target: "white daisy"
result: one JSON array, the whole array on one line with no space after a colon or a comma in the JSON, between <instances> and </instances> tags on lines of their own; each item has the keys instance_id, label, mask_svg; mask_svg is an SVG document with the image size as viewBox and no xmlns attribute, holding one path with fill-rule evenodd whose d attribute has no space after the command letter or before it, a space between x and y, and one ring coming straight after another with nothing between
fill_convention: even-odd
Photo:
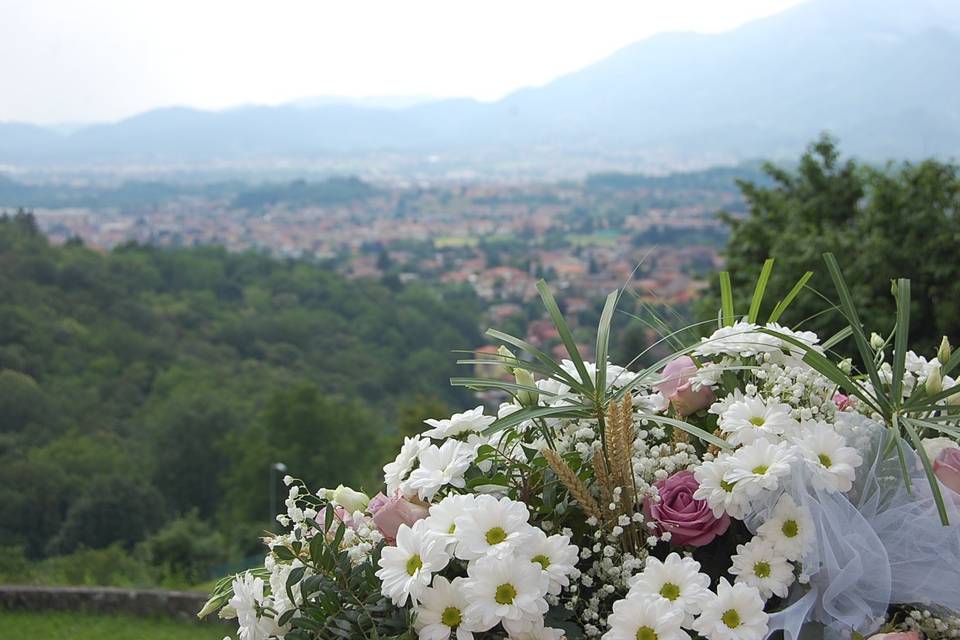
<instances>
[{"instance_id":1,"label":"white daisy","mask_svg":"<svg viewBox=\"0 0 960 640\"><path fill-rule=\"evenodd\" d=\"M524 557L537 564L547 573L550 581L549 592L554 595L559 594L562 588L569 585L569 576L574 573L579 554L579 550L577 546L571 544L568 535L553 535L548 537L542 530L534 527L530 539L519 551Z\"/></svg>"},{"instance_id":2,"label":"white daisy","mask_svg":"<svg viewBox=\"0 0 960 640\"><path fill-rule=\"evenodd\" d=\"M615 602L612 608L613 612L607 619L609 630L602 635L602 640L689 640L689 636L682 628L683 614L668 601L663 599L654 599L639 595L631 595L626 598Z\"/></svg>"},{"instance_id":3,"label":"white daisy","mask_svg":"<svg viewBox=\"0 0 960 640\"><path fill-rule=\"evenodd\" d=\"M573 397L570 386L558 380L551 378L544 378L546 379L537 380L535 384L542 393L539 394L539 401L543 404L550 406L560 406L570 404Z\"/></svg>"},{"instance_id":4,"label":"white daisy","mask_svg":"<svg viewBox=\"0 0 960 640\"><path fill-rule=\"evenodd\" d=\"M717 595L704 605L701 615L694 623L693 629L709 640L763 640L768 632L768 615L763 611L764 603L756 589L744 584L736 584L731 586L725 578L721 578L717 587Z\"/></svg>"},{"instance_id":5,"label":"white daisy","mask_svg":"<svg viewBox=\"0 0 960 640\"><path fill-rule=\"evenodd\" d=\"M464 514L467 508L475 502L475 496L471 494L463 495L452 494L445 497L438 503L430 506L428 516L425 520L429 529L436 535L444 539L449 543L455 542L456 518Z\"/></svg>"},{"instance_id":6,"label":"white daisy","mask_svg":"<svg viewBox=\"0 0 960 640\"><path fill-rule=\"evenodd\" d=\"M729 573L736 576L736 584L744 583L757 589L762 599L767 600L773 595L785 598L789 587L794 581L793 567L783 556L777 553L771 543L759 537L756 537L749 542L737 546L737 554L731 557L732 565Z\"/></svg>"},{"instance_id":7,"label":"white daisy","mask_svg":"<svg viewBox=\"0 0 960 640\"><path fill-rule=\"evenodd\" d=\"M710 577L700 572L700 563L690 558L683 558L675 552L670 554L662 561L653 556L648 557L643 571L631 578L629 596L635 595L662 600L684 614L683 626L689 626L692 622L695 614L699 614L703 604L712 597L709 589Z\"/></svg>"},{"instance_id":8,"label":"white daisy","mask_svg":"<svg viewBox=\"0 0 960 640\"><path fill-rule=\"evenodd\" d=\"M464 514L455 519L456 557L466 560L472 560L487 555L505 556L511 554L529 541L534 530L528 523L529 513L525 504L505 497L499 499L488 495L476 496L474 503L466 508Z\"/></svg>"},{"instance_id":9,"label":"white daisy","mask_svg":"<svg viewBox=\"0 0 960 640\"><path fill-rule=\"evenodd\" d=\"M702 338L699 346L694 350L694 354L706 356L717 355L725 355L750 357L779 350L781 341L775 337L757 332L759 328L756 324L741 321L732 326L722 327L706 338Z\"/></svg>"},{"instance_id":10,"label":"white daisy","mask_svg":"<svg viewBox=\"0 0 960 640\"><path fill-rule=\"evenodd\" d=\"M784 494L780 499L769 519L758 528L757 534L771 543L778 554L791 561L800 561L811 547L815 538L814 525L808 509L797 505L789 494Z\"/></svg>"},{"instance_id":11,"label":"white daisy","mask_svg":"<svg viewBox=\"0 0 960 640\"><path fill-rule=\"evenodd\" d=\"M462 413L456 413L447 420L428 419L423 421L433 428L422 433L423 436L436 439L443 439L456 436L468 432L480 433L488 427L495 421L496 417L483 415L484 408L482 405Z\"/></svg>"},{"instance_id":12,"label":"white daisy","mask_svg":"<svg viewBox=\"0 0 960 640\"><path fill-rule=\"evenodd\" d=\"M717 519L725 513L736 519L743 519L750 507L748 494L743 485L727 481L725 476L731 469L729 455L721 454L716 460L704 462L694 470L694 477L700 485L693 495L696 500L706 500Z\"/></svg>"},{"instance_id":13,"label":"white daisy","mask_svg":"<svg viewBox=\"0 0 960 640\"><path fill-rule=\"evenodd\" d=\"M395 460L383 467L385 484L387 489L387 495L394 496L400 488L401 483L405 480L417 462L420 452L431 445L429 440L417 437L407 437Z\"/></svg>"},{"instance_id":14,"label":"white daisy","mask_svg":"<svg viewBox=\"0 0 960 640\"><path fill-rule=\"evenodd\" d=\"M439 489L446 485L463 488L465 484L464 474L468 469L475 458L475 449L469 445L452 439L444 442L440 447L431 444L419 453L419 466L401 486L405 494L407 488L414 490L422 500L431 501Z\"/></svg>"},{"instance_id":15,"label":"white daisy","mask_svg":"<svg viewBox=\"0 0 960 640\"><path fill-rule=\"evenodd\" d=\"M507 622L508 640L563 640L565 637L565 632L561 629L557 629L544 626L542 619L536 623L528 625L523 629L516 629Z\"/></svg>"},{"instance_id":16,"label":"white daisy","mask_svg":"<svg viewBox=\"0 0 960 640\"><path fill-rule=\"evenodd\" d=\"M850 490L856 475L856 470L864 460L855 448L847 447L845 439L828 424L819 422L812 425L804 425L803 435L795 441L801 454L813 472L813 484L818 488L834 491L846 492Z\"/></svg>"},{"instance_id":17,"label":"white daisy","mask_svg":"<svg viewBox=\"0 0 960 640\"><path fill-rule=\"evenodd\" d=\"M606 373L606 384L608 388L618 388L623 386L629 382L632 376L628 370L620 366L607 363ZM583 381L575 364L571 360L565 359L561 361L561 368L576 380ZM588 362L584 362L584 367L588 377L591 382L596 383L597 364Z\"/></svg>"},{"instance_id":18,"label":"white daisy","mask_svg":"<svg viewBox=\"0 0 960 640\"><path fill-rule=\"evenodd\" d=\"M264 596L264 582L262 578L256 577L249 573L245 573L240 577L235 578L232 583L233 595L227 604L236 614L239 630L239 636L241 640L264 640L281 632L274 618L267 616L261 616L262 608L273 605L271 599Z\"/></svg>"},{"instance_id":19,"label":"white daisy","mask_svg":"<svg viewBox=\"0 0 960 640\"><path fill-rule=\"evenodd\" d=\"M727 439L734 445L749 444L760 438L776 441L783 435L793 433L799 424L790 416L791 406L773 401L765 401L761 396L747 397L730 405L718 420L718 425L723 432L730 434Z\"/></svg>"},{"instance_id":20,"label":"white daisy","mask_svg":"<svg viewBox=\"0 0 960 640\"><path fill-rule=\"evenodd\" d=\"M381 593L390 598L396 606L403 606L409 598L417 603L424 590L430 583L433 574L443 569L448 563L450 558L445 549L445 541L431 533L423 519L416 522L412 528L404 524L400 525L396 540L396 546L388 546L383 548L379 563L380 569L375 573L381 580Z\"/></svg>"},{"instance_id":21,"label":"white daisy","mask_svg":"<svg viewBox=\"0 0 960 640\"><path fill-rule=\"evenodd\" d=\"M420 604L416 607L414 625L420 640L449 640L452 633L457 640L473 640L473 631L479 631L466 615L467 601L463 589L466 578L455 578L452 583L442 576L436 576L433 580L432 586L424 590L421 596Z\"/></svg>"},{"instance_id":22,"label":"white daisy","mask_svg":"<svg viewBox=\"0 0 960 640\"><path fill-rule=\"evenodd\" d=\"M774 444L765 439L759 439L754 442L740 448L730 455L730 469L724 478L727 482L740 484L743 490L751 497L762 491L771 491L776 489L779 483L779 478L790 473L790 464L796 459L792 449L788 443Z\"/></svg>"},{"instance_id":23,"label":"white daisy","mask_svg":"<svg viewBox=\"0 0 960 640\"><path fill-rule=\"evenodd\" d=\"M541 619L548 609L545 597L549 584L549 576L533 563L519 562L512 558L483 557L468 564L468 578L463 588L469 603L466 611L467 617L476 620L481 629L488 630L500 622L519 625L522 630L526 622L532 624Z\"/></svg>"},{"instance_id":24,"label":"white daisy","mask_svg":"<svg viewBox=\"0 0 960 640\"><path fill-rule=\"evenodd\" d=\"M804 343L822 353L822 348L818 347L819 339L816 333L809 331L796 331L778 324L779 323L768 323L765 328L791 337ZM806 354L805 350L793 344L778 338L780 349L787 351L791 355L799 358Z\"/></svg>"}]
</instances>

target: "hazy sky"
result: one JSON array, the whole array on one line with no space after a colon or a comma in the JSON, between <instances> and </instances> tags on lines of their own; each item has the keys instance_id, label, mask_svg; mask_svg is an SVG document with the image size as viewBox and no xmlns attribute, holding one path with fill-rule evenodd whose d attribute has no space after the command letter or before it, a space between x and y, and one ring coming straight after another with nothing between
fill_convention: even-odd
<instances>
[{"instance_id":1,"label":"hazy sky","mask_svg":"<svg viewBox=\"0 0 960 640\"><path fill-rule=\"evenodd\" d=\"M489 101L523 86L542 84L557 76L589 64L636 40L666 30L722 31L801 2L797 0L584 0L576 3L559 0L334 0L0 0L0 121L51 123L113 120L159 106L182 105L213 109L251 103L274 104L311 96L332 95L355 96L398 95L469 96Z\"/></svg>"}]
</instances>

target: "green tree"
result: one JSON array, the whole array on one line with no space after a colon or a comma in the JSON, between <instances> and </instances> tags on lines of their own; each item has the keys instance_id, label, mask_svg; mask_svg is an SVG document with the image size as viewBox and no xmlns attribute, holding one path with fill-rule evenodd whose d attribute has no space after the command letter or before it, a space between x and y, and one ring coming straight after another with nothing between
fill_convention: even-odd
<instances>
[{"instance_id":1,"label":"green tree","mask_svg":"<svg viewBox=\"0 0 960 640\"><path fill-rule=\"evenodd\" d=\"M815 274L807 286L825 295L835 297L820 255L827 250L836 254L869 331L888 332L894 323L890 281L898 276L912 279L911 337L918 349L932 353L943 335L960 336L960 261L956 257L956 247L960 245L960 182L957 165L931 160L915 163L889 164L881 168L859 164L851 159L842 159L834 140L824 136L810 146L793 170L769 164L763 166L773 185L767 186L748 181L739 183L750 212L743 219L723 214L732 231L725 255L733 283L738 314L745 312L761 265L768 256L776 260L761 317L779 300L808 269ZM813 316L824 308L823 299L809 290L799 296L782 320L785 324L800 324L825 336L843 328L844 322L837 313ZM711 295L705 296L701 316L712 317L719 306L719 287L714 283Z\"/></svg>"},{"instance_id":2,"label":"green tree","mask_svg":"<svg viewBox=\"0 0 960 640\"><path fill-rule=\"evenodd\" d=\"M51 541L49 550L58 553L69 553L79 548L100 549L116 543L128 548L144 538L164 521L162 498L157 490L144 479L134 474L122 476L115 475L99 478L86 485L69 509L58 533Z\"/></svg>"}]
</instances>

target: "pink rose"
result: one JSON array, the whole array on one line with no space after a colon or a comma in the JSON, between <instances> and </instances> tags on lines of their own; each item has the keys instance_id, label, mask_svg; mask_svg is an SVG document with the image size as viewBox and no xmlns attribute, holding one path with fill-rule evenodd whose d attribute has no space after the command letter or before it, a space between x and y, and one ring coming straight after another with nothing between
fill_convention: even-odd
<instances>
[{"instance_id":1,"label":"pink rose","mask_svg":"<svg viewBox=\"0 0 960 640\"><path fill-rule=\"evenodd\" d=\"M894 632L875 634L867 639L869 640L921 640L918 631L908 631L906 632Z\"/></svg>"},{"instance_id":2,"label":"pink rose","mask_svg":"<svg viewBox=\"0 0 960 640\"><path fill-rule=\"evenodd\" d=\"M411 526L417 521L427 517L428 513L427 506L411 502L399 495L387 499L377 509L375 513L371 511L374 523L390 544L394 542L401 523Z\"/></svg>"},{"instance_id":3,"label":"pink rose","mask_svg":"<svg viewBox=\"0 0 960 640\"><path fill-rule=\"evenodd\" d=\"M344 508L337 504L334 508L334 514L336 518L346 525L352 528L356 529L356 527L351 514Z\"/></svg>"},{"instance_id":4,"label":"pink rose","mask_svg":"<svg viewBox=\"0 0 960 640\"><path fill-rule=\"evenodd\" d=\"M651 498L646 498L643 507L646 517L656 522L661 533L666 532L671 533L671 544L678 545L704 546L727 531L730 523L729 517L726 513L717 519L706 501L694 499L693 495L699 486L692 471L684 470L656 483L661 500L657 503Z\"/></svg>"},{"instance_id":5,"label":"pink rose","mask_svg":"<svg viewBox=\"0 0 960 640\"><path fill-rule=\"evenodd\" d=\"M956 493L960 495L960 448L956 447L950 447L942 450L933 462L933 467L934 473L941 483Z\"/></svg>"},{"instance_id":6,"label":"pink rose","mask_svg":"<svg viewBox=\"0 0 960 640\"><path fill-rule=\"evenodd\" d=\"M712 389L705 386L696 391L692 389L691 377L697 372L698 368L691 357L684 355L674 359L667 364L661 373L662 380L659 384L655 385L655 389L668 399L680 416L687 416L711 405L715 399Z\"/></svg>"},{"instance_id":7,"label":"pink rose","mask_svg":"<svg viewBox=\"0 0 960 640\"><path fill-rule=\"evenodd\" d=\"M370 515L374 515L377 511L389 501L389 498L381 492L379 492L371 499L367 506L367 511Z\"/></svg>"},{"instance_id":8,"label":"pink rose","mask_svg":"<svg viewBox=\"0 0 960 640\"><path fill-rule=\"evenodd\" d=\"M832 399L834 403L839 411L844 411L852 405L852 401L849 396L848 396L838 392L834 394Z\"/></svg>"}]
</instances>

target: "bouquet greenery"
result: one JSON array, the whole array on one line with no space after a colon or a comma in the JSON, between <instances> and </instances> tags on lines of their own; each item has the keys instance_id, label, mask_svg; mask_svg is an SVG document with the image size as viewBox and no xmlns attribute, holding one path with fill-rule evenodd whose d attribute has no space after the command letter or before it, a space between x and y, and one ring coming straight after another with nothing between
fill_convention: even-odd
<instances>
[{"instance_id":1,"label":"bouquet greenery","mask_svg":"<svg viewBox=\"0 0 960 640\"><path fill-rule=\"evenodd\" d=\"M845 316L848 327L828 339L777 323L810 277L804 276L763 322L758 315L773 262L764 264L747 314L737 316L727 274L721 274L722 307L712 335L685 343L686 329L664 335L672 354L637 371L608 363L609 335L620 292L607 297L596 338L596 365L585 361L546 284L540 293L570 358L559 362L520 338L493 330L487 334L504 345L498 353L461 361L502 366L513 375L508 379L456 378L451 383L482 391L498 390L507 400L490 414L484 406L427 422L428 430L406 439L396 459L384 467L384 490L373 498L345 486L313 492L289 475L286 511L276 517L284 532L268 535L264 567L221 580L202 613L237 618L241 640L337 638L512 639L602 638L606 640L762 640L771 635L838 638L892 631L907 638L960 636L960 387L950 375L960 362L945 338L936 357L924 358L909 350L910 282L896 281L897 326L889 337L867 334L834 257L824 256L840 301L826 307ZM834 350L851 341L856 350L848 358Z\"/></svg>"}]
</instances>

